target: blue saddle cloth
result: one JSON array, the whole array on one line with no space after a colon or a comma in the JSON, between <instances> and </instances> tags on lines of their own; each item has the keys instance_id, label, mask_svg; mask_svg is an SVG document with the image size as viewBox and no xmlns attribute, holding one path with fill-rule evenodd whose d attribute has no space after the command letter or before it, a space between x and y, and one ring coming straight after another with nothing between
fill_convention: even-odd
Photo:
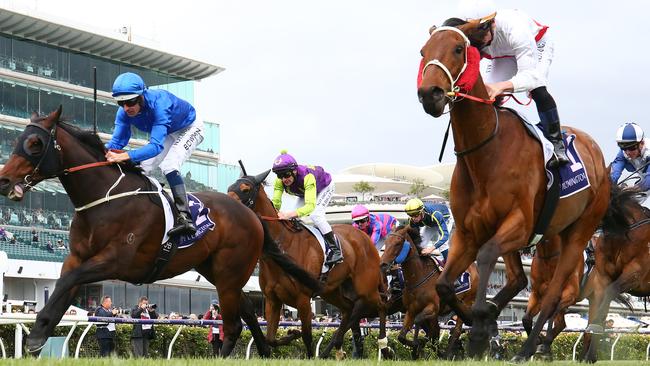
<instances>
[{"instance_id":1,"label":"blue saddle cloth","mask_svg":"<svg viewBox=\"0 0 650 366\"><path fill-rule=\"evenodd\" d=\"M191 236L183 236L178 244L178 249L183 249L188 247L203 237L208 231L214 230L215 224L209 216L210 210L195 196L188 193L188 206L194 223L197 230L195 234Z\"/></svg>"}]
</instances>

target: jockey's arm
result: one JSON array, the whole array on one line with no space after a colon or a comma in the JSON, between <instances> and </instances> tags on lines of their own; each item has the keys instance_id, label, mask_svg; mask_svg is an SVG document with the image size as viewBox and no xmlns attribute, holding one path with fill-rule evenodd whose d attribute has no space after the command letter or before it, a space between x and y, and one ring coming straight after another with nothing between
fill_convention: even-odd
<instances>
[{"instance_id":1,"label":"jockey's arm","mask_svg":"<svg viewBox=\"0 0 650 366\"><path fill-rule=\"evenodd\" d=\"M273 193L272 202L276 210L280 210L282 205L282 198L284 191L284 186L281 179L277 178L276 179L274 183L274 191Z\"/></svg>"},{"instance_id":2,"label":"jockey's arm","mask_svg":"<svg viewBox=\"0 0 650 366\"><path fill-rule=\"evenodd\" d=\"M443 215L440 211L433 211L432 217L434 224L437 225L437 229L439 234L438 236L438 240L434 243L434 247L437 249L448 241L449 237L449 231L446 224L446 221Z\"/></svg>"},{"instance_id":3,"label":"jockey's arm","mask_svg":"<svg viewBox=\"0 0 650 366\"><path fill-rule=\"evenodd\" d=\"M304 205L296 210L297 215L300 217L306 216L312 213L315 208L316 204L317 192L316 180L314 174L307 174L304 178Z\"/></svg>"},{"instance_id":4,"label":"jockey's arm","mask_svg":"<svg viewBox=\"0 0 650 366\"><path fill-rule=\"evenodd\" d=\"M618 181L622 173L627 162L625 158L624 153L623 151L619 151L616 157L612 163L611 164L611 171L610 176L612 181L615 185Z\"/></svg>"},{"instance_id":5,"label":"jockey's arm","mask_svg":"<svg viewBox=\"0 0 650 366\"><path fill-rule=\"evenodd\" d=\"M644 173L641 180L637 185L640 189L641 191L645 192L650 191L650 172L646 173Z\"/></svg>"},{"instance_id":6,"label":"jockey's arm","mask_svg":"<svg viewBox=\"0 0 650 366\"><path fill-rule=\"evenodd\" d=\"M377 244L381 238L381 232L382 226L379 220L375 220L374 224L372 226L371 241L372 239L373 244Z\"/></svg>"},{"instance_id":7,"label":"jockey's arm","mask_svg":"<svg viewBox=\"0 0 650 366\"><path fill-rule=\"evenodd\" d=\"M130 124L122 120L118 114L115 121L115 129L110 141L106 143L105 147L110 150L111 149L121 150L127 145L130 139L131 133L131 129Z\"/></svg>"},{"instance_id":8,"label":"jockey's arm","mask_svg":"<svg viewBox=\"0 0 650 366\"><path fill-rule=\"evenodd\" d=\"M136 163L153 158L162 152L164 148L163 143L168 134L169 128L171 124L171 116L164 116L160 117L156 116L150 134L150 142L146 145L137 149L131 150L128 153L132 161Z\"/></svg>"},{"instance_id":9,"label":"jockey's arm","mask_svg":"<svg viewBox=\"0 0 650 366\"><path fill-rule=\"evenodd\" d=\"M536 57L537 43L532 35L527 30L527 26L522 23L516 23L511 25L511 32L509 33L508 40L515 57L517 65L517 73L510 81L512 85L512 92L518 92L529 91L544 84L544 79L537 70L537 61Z\"/></svg>"}]
</instances>

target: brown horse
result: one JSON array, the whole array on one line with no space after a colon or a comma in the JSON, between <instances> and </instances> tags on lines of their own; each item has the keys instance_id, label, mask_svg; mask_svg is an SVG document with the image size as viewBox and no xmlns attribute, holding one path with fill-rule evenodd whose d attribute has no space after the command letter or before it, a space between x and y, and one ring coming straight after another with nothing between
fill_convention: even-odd
<instances>
[{"instance_id":1,"label":"brown horse","mask_svg":"<svg viewBox=\"0 0 650 366\"><path fill-rule=\"evenodd\" d=\"M340 240L345 259L330 270L320 295L325 301L338 307L342 315L341 325L321 356L327 358L333 348L340 349L343 344L343 335L352 327L357 352L363 353L359 323L360 318L380 316L380 332L379 339L385 341L385 304L380 295L386 286L380 273L379 255L368 235L350 225L333 225L333 230ZM307 230L277 219L277 212L264 190L263 183L270 171L254 176L245 176L239 179L228 188L228 195L241 201L269 222L269 226L272 237L280 242L282 250L313 275L320 275L324 258L322 248L314 236ZM297 283L292 279L279 274L275 264L268 261L263 255L260 260L260 284L266 300L267 340L271 346L283 345L301 335L296 332L284 339L275 340L282 303L296 308L302 324L301 333L308 357L312 357L312 336L311 329L312 313L309 301L314 292Z\"/></svg>"},{"instance_id":2,"label":"brown horse","mask_svg":"<svg viewBox=\"0 0 650 366\"><path fill-rule=\"evenodd\" d=\"M414 324L420 325L425 331L430 342L436 345L439 335L438 317L452 310L440 302L435 287L435 282L440 274L438 264L430 257L424 257L419 254L418 248L422 240L419 229L408 226L399 227L388 235L384 242L384 252L381 258L381 271L386 272L402 250L403 245L409 245L410 249L406 258L401 264L405 281L405 288L403 292L403 300L406 312L398 339L402 343L412 348L412 358L416 359L422 346L417 339L418 331L416 330L413 341L409 341L406 336ZM463 322L459 318L450 334L447 350L445 354L446 358L452 359L458 356L453 353L458 347L459 338L461 334ZM476 294L476 285L478 281L478 274L474 263L469 267L471 288L459 297L466 305L470 306Z\"/></svg>"},{"instance_id":3,"label":"brown horse","mask_svg":"<svg viewBox=\"0 0 650 366\"><path fill-rule=\"evenodd\" d=\"M650 239L650 211L638 203L637 198L638 192L634 190L622 190L615 186L612 190L612 198L610 206L602 224L603 233L596 242L595 249L596 264L592 273L593 278L590 284L593 292L589 298L589 330L585 332L584 345L584 360L590 362L597 362L597 347L604 328L604 322L612 300L616 300L631 308L631 304L621 301L620 294L627 293L636 296L650 296L650 252L648 248Z\"/></svg>"},{"instance_id":4,"label":"brown horse","mask_svg":"<svg viewBox=\"0 0 650 366\"><path fill-rule=\"evenodd\" d=\"M540 144L528 134L522 123L514 113L471 99L487 100L488 94L480 75L463 99L454 88L455 82L466 66L470 40L482 39L489 31L489 27L474 21L456 27L441 27L432 31L429 39L421 51L423 58L422 82L418 89L418 95L426 113L438 118L449 103L457 160L451 183L451 207L456 223L456 232L452 237L447 265L438 280L437 289L442 301L449 304L472 328L470 334L470 352L477 357L485 351L490 333L496 331L496 317L505 306L527 283L518 251L528 244L544 202L547 181ZM590 187L559 201L555 212L545 233L546 238L559 235L561 242L560 260L540 305L540 315L523 347L515 357L515 361L527 360L535 352L535 343L544 323L556 313L564 285L582 259L582 251L607 209L610 185L602 154L595 141L585 133L574 128L566 128L567 132L576 136L575 144L587 173ZM475 259L477 262L480 282L476 299L471 312L459 302L454 293L452 283ZM508 283L490 302L486 301L486 290L490 274L499 256L503 256L509 272Z\"/></svg>"},{"instance_id":5,"label":"brown horse","mask_svg":"<svg viewBox=\"0 0 650 366\"><path fill-rule=\"evenodd\" d=\"M543 241L536 246L536 252L532 261L530 274L532 290L528 302L526 312L521 321L529 336L532 332L533 318L540 312L541 302L550 285L561 254L561 239L556 236ZM584 270L584 262L580 261L571 274L564 286L558 307L558 311L554 318L548 322L546 334L537 348L536 355L545 360L552 360L551 345L553 341L566 327L564 316L568 308L583 298L580 289L580 284Z\"/></svg>"},{"instance_id":6,"label":"brown horse","mask_svg":"<svg viewBox=\"0 0 650 366\"><path fill-rule=\"evenodd\" d=\"M27 347L30 352L39 351L77 294L80 285L111 279L117 279L134 283L142 283L149 277L160 247L164 232L164 216L158 196L141 192L152 190L148 180L136 167L112 165L104 160L105 147L96 135L59 121L60 108L46 117L33 116L22 135L17 139L15 151L0 172L0 193L14 200L21 200L25 192L44 179L58 177L77 210L70 228L70 252L63 264L61 275L50 298L38 315L27 341ZM216 287L220 300L223 320L224 342L222 350L224 357L230 354L242 329L240 315L251 328L261 355L271 354L249 300L242 295L242 290L262 253L270 260L275 260L279 267L293 274L293 278L314 289L318 288L318 282L282 254L257 216L226 195L219 193L204 192L196 194L210 211L210 217L216 227L189 248L178 250L156 279L172 277L194 268ZM142 194L123 197L118 195L139 190ZM110 194L113 199L101 200ZM91 202L98 203L84 210Z\"/></svg>"}]
</instances>

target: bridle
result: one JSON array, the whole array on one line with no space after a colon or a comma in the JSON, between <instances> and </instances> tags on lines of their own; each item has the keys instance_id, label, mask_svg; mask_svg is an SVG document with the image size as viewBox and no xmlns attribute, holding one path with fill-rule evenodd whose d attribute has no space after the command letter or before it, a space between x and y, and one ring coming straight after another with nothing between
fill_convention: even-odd
<instances>
[{"instance_id":1,"label":"bridle","mask_svg":"<svg viewBox=\"0 0 650 366\"><path fill-rule=\"evenodd\" d=\"M448 97L450 97L451 101L454 102L458 96L460 89L456 84L456 83L463 73L467 67L467 49L470 45L470 41L467 37L462 31L455 27L445 26L436 28L432 33L431 31L431 36L436 33L443 31L451 31L455 32L460 35L463 39L465 43L465 58L464 63L461 69L456 78L453 77L448 67L441 62L441 61L437 59L433 59L426 63L423 68L422 73L422 77L423 79L427 68L432 65L439 67L445 74L448 78L451 84L451 91L446 93Z\"/></svg>"}]
</instances>

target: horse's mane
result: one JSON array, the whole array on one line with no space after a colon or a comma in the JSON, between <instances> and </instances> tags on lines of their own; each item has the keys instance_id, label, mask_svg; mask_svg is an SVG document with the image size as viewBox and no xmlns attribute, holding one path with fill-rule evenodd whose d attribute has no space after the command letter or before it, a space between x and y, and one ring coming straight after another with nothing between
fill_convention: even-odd
<instances>
[{"instance_id":1,"label":"horse's mane","mask_svg":"<svg viewBox=\"0 0 650 366\"><path fill-rule=\"evenodd\" d=\"M489 32L490 26L494 20L489 20L481 25L480 27L470 33L463 29L463 31L467 36L470 41L471 45L480 49L483 40L487 32ZM452 17L444 21L442 25L443 26L455 27L458 28L464 25L468 24L468 22L459 18Z\"/></svg>"},{"instance_id":2,"label":"horse's mane","mask_svg":"<svg viewBox=\"0 0 650 366\"><path fill-rule=\"evenodd\" d=\"M105 146L97 134L90 130L85 130L71 124L67 121L61 118L56 125L80 141L95 158L100 161L105 161L104 157L106 152ZM141 168L135 165L130 160L121 164L121 166L127 171L133 172L138 174L142 174ZM33 122L42 120L47 117L41 117L32 120Z\"/></svg>"},{"instance_id":3,"label":"horse's mane","mask_svg":"<svg viewBox=\"0 0 650 366\"><path fill-rule=\"evenodd\" d=\"M627 236L632 217L635 212L643 209L637 200L642 193L637 189L624 189L615 184L613 184L611 189L609 207L602 221L601 225L603 232L606 236L615 236L619 237L624 235Z\"/></svg>"}]
</instances>

